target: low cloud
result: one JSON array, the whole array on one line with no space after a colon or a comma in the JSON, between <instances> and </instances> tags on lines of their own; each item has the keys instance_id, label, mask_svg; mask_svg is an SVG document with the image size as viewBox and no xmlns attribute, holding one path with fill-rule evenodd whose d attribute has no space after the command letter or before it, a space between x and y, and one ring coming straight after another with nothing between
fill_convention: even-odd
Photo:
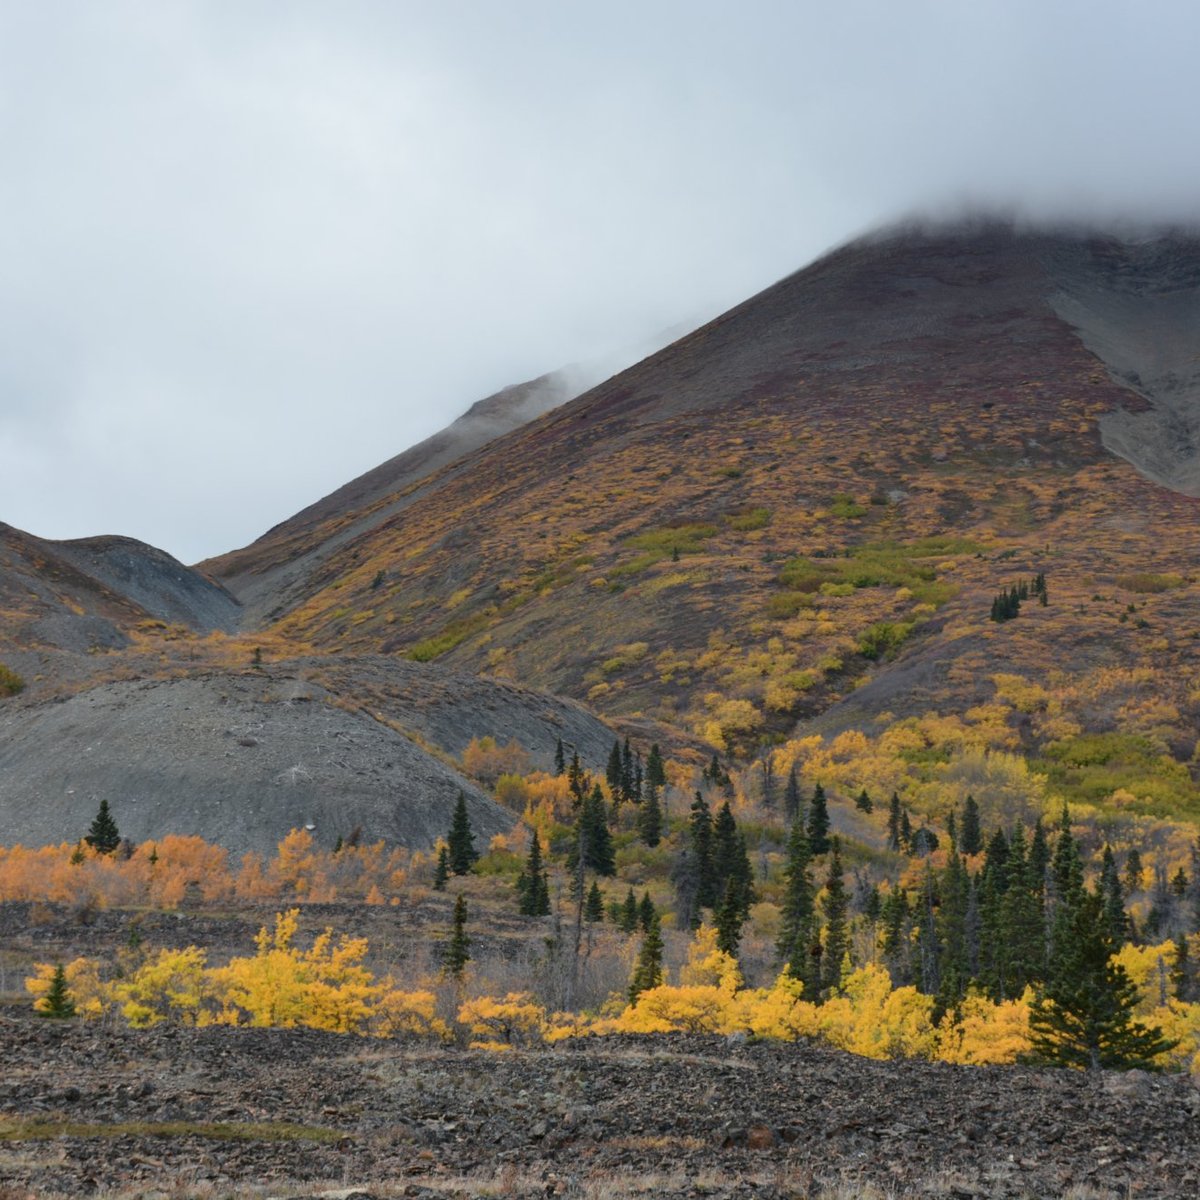
<instances>
[{"instance_id":1,"label":"low cloud","mask_svg":"<svg viewBox=\"0 0 1200 1200\"><path fill-rule=\"evenodd\" d=\"M1196 146L1198 15L1187 4L1024 2L811 5L684 3L597 6L368 3L77 3L0 6L0 212L0 443L5 449L0 518L48 537L120 532L144 538L190 561L234 546L447 423L483 395L571 362L632 362L661 329L710 317L845 239L905 214L1006 206L1032 219L1191 221L1200 189Z\"/></svg>"}]
</instances>

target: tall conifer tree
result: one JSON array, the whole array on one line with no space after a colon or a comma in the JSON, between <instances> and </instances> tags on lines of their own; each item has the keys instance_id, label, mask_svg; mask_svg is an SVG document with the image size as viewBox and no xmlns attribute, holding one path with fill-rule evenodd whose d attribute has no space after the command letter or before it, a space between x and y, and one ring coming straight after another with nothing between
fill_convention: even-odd
<instances>
[{"instance_id":1,"label":"tall conifer tree","mask_svg":"<svg viewBox=\"0 0 1200 1200\"><path fill-rule=\"evenodd\" d=\"M843 959L849 947L848 910L848 898L845 886L840 849L840 839L835 836L830 843L829 873L826 880L822 908L825 919L825 931L824 948L821 958L822 966L822 986L826 993L836 991L841 985Z\"/></svg>"},{"instance_id":2,"label":"tall conifer tree","mask_svg":"<svg viewBox=\"0 0 1200 1200\"><path fill-rule=\"evenodd\" d=\"M452 818L451 824L447 839L449 865L452 872L457 875L467 874L480 856L474 845L473 833L468 812L464 793L460 790Z\"/></svg>"},{"instance_id":3,"label":"tall conifer tree","mask_svg":"<svg viewBox=\"0 0 1200 1200\"><path fill-rule=\"evenodd\" d=\"M830 824L826 796L822 785L818 782L815 786L808 812L807 831L811 850L814 857L827 853L831 845L829 835Z\"/></svg>"}]
</instances>

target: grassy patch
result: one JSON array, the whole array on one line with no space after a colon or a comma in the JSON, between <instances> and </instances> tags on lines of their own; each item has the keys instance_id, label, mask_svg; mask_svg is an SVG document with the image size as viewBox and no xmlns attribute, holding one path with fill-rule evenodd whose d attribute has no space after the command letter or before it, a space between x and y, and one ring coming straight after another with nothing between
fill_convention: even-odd
<instances>
[{"instance_id":1,"label":"grassy patch","mask_svg":"<svg viewBox=\"0 0 1200 1200\"><path fill-rule=\"evenodd\" d=\"M1045 774L1052 789L1071 801L1100 804L1118 792L1125 796L1124 805L1134 810L1166 815L1187 815L1193 818L1200 798L1186 766L1173 758L1153 739L1136 734L1110 732L1106 733L1086 733L1048 745L1043 751L1043 759L1030 767Z\"/></svg>"},{"instance_id":2,"label":"grassy patch","mask_svg":"<svg viewBox=\"0 0 1200 1200\"><path fill-rule=\"evenodd\" d=\"M730 529L741 532L748 532L764 528L769 524L771 517L770 509L763 507L756 507L741 512L727 515L724 519L726 524Z\"/></svg>"},{"instance_id":3,"label":"grassy patch","mask_svg":"<svg viewBox=\"0 0 1200 1200\"><path fill-rule=\"evenodd\" d=\"M340 1130L281 1122L191 1122L187 1121L90 1123L86 1122L58 1121L47 1118L0 1117L0 1142L44 1141L66 1136L86 1138L117 1138L129 1136L163 1138L197 1137L225 1141L288 1142L334 1142L346 1135Z\"/></svg>"},{"instance_id":4,"label":"grassy patch","mask_svg":"<svg viewBox=\"0 0 1200 1200\"><path fill-rule=\"evenodd\" d=\"M25 683L21 676L6 666L0 663L0 696L6 696L16 695L24 689Z\"/></svg>"},{"instance_id":5,"label":"grassy patch","mask_svg":"<svg viewBox=\"0 0 1200 1200\"><path fill-rule=\"evenodd\" d=\"M859 503L851 494L840 493L834 496L829 509L832 516L843 519L855 519L864 516L868 511L868 506Z\"/></svg>"},{"instance_id":6,"label":"grassy patch","mask_svg":"<svg viewBox=\"0 0 1200 1200\"><path fill-rule=\"evenodd\" d=\"M799 557L788 560L780 571L778 582L796 594L846 595L850 590L876 587L909 588L916 602L941 606L956 593L954 586L938 579L936 563L927 560L980 552L983 546L969 539L952 537L929 537L905 543L883 541L866 543L850 548L846 556L839 558L817 558ZM781 609L798 602L782 601Z\"/></svg>"},{"instance_id":7,"label":"grassy patch","mask_svg":"<svg viewBox=\"0 0 1200 1200\"><path fill-rule=\"evenodd\" d=\"M1125 591L1141 594L1156 594L1183 587L1186 582L1182 576L1171 573L1164 574L1145 572L1117 575L1114 583Z\"/></svg>"},{"instance_id":8,"label":"grassy patch","mask_svg":"<svg viewBox=\"0 0 1200 1200\"><path fill-rule=\"evenodd\" d=\"M694 554L702 551L706 540L714 536L718 531L715 526L705 523L687 523L649 531L629 537L626 545L641 552L637 557L610 570L607 575L614 577L638 573L669 557L676 558L686 554Z\"/></svg>"},{"instance_id":9,"label":"grassy patch","mask_svg":"<svg viewBox=\"0 0 1200 1200\"><path fill-rule=\"evenodd\" d=\"M638 550L666 556L676 550L680 553L696 553L703 549L703 543L717 533L716 527L706 523L689 523L650 531L628 538L628 544Z\"/></svg>"},{"instance_id":10,"label":"grassy patch","mask_svg":"<svg viewBox=\"0 0 1200 1200\"><path fill-rule=\"evenodd\" d=\"M452 623L439 633L414 645L408 652L407 657L417 662L427 662L451 650L469 637L485 628L490 621L487 613L478 613L471 616Z\"/></svg>"}]
</instances>

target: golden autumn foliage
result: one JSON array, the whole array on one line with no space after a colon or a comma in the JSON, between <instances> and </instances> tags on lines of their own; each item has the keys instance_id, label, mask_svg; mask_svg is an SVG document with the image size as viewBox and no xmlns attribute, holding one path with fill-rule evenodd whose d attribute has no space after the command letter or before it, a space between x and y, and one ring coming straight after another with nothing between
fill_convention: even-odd
<instances>
[{"instance_id":1,"label":"golden autumn foliage","mask_svg":"<svg viewBox=\"0 0 1200 1200\"><path fill-rule=\"evenodd\" d=\"M279 843L275 857L265 861L259 854L246 853L236 869L230 867L226 849L192 835L172 835L138 845L129 856L100 854L85 843L28 848L22 846L0 847L0 901L37 901L75 905L176 907L197 902L220 904L233 899L253 901L296 898L320 903L350 899L382 903L405 888L412 857L407 850L378 843L342 847L337 853L319 848L308 831L296 828Z\"/></svg>"},{"instance_id":2,"label":"golden autumn foliage","mask_svg":"<svg viewBox=\"0 0 1200 1200\"><path fill-rule=\"evenodd\" d=\"M463 752L461 758L464 772L490 786L494 785L502 775L521 775L530 770L530 759L526 749L513 739L501 747L491 735L480 738L472 738Z\"/></svg>"},{"instance_id":3,"label":"golden autumn foliage","mask_svg":"<svg viewBox=\"0 0 1200 1200\"><path fill-rule=\"evenodd\" d=\"M101 966L98 960L85 957L79 957L64 965L64 971L66 982L78 1016L89 1019L99 1018L111 1009L113 1002L110 987L100 979ZM40 1012L47 1009L46 997L55 971L55 964L40 963L35 965L34 974L25 980L26 991L34 998L34 1009Z\"/></svg>"},{"instance_id":4,"label":"golden autumn foliage","mask_svg":"<svg viewBox=\"0 0 1200 1200\"><path fill-rule=\"evenodd\" d=\"M390 978L385 980L383 992L376 1005L371 1030L380 1036L425 1040L448 1041L453 1037L450 1026L436 1015L437 998L430 990L406 991L396 987Z\"/></svg>"},{"instance_id":5,"label":"golden autumn foliage","mask_svg":"<svg viewBox=\"0 0 1200 1200\"><path fill-rule=\"evenodd\" d=\"M995 1003L974 991L964 999L957 1012L948 1012L938 1027L938 1057L947 1062L973 1065L1014 1063L1027 1053L1031 1047L1029 1025L1031 995L1028 990L1020 999Z\"/></svg>"},{"instance_id":6,"label":"golden autumn foliage","mask_svg":"<svg viewBox=\"0 0 1200 1200\"><path fill-rule=\"evenodd\" d=\"M767 988L746 988L736 961L716 947L716 931L705 925L695 935L677 982L647 990L614 1015L550 1013L528 992L460 999L453 1022L439 1015L439 999L431 987L405 991L390 977L379 980L364 966L368 943L362 938L335 939L327 929L305 950L295 944L298 914L295 909L277 915L273 928L259 931L255 955L232 958L224 967L209 967L203 949L160 949L119 979L105 981L100 963L83 957L65 965L66 980L80 1016L95 1019L116 1008L133 1027L144 1027L164 1022L317 1028L330 1031L448 1042L458 1034L476 1048L500 1050L551 1043L570 1037L628 1033L736 1033L783 1040L812 1038L857 1055L878 1059L914 1057L967 1065L1009 1064L1021 1061L1030 1048L1030 995L998 1003L974 992L934 1024L933 999L908 986L893 988L886 970L874 962L845 975L840 991L820 1005L804 999L802 983L783 973ZM1179 1044L1162 1058L1163 1068L1200 1073L1200 1004L1161 998L1157 983L1170 943L1159 946L1125 947L1117 958L1142 989L1139 1012ZM43 962L25 984L37 1007L42 1007L55 967Z\"/></svg>"},{"instance_id":7,"label":"golden autumn foliage","mask_svg":"<svg viewBox=\"0 0 1200 1200\"><path fill-rule=\"evenodd\" d=\"M279 1027L306 1026L338 1032L357 1032L369 1022L384 990L361 963L368 950L366 938L342 939L335 944L330 930L320 935L306 952L293 946L298 920L297 909L277 915L274 930L261 929L256 940L256 955L232 959L228 965L212 972L213 983L222 1003L220 1019L229 1023Z\"/></svg>"},{"instance_id":8,"label":"golden autumn foliage","mask_svg":"<svg viewBox=\"0 0 1200 1200\"><path fill-rule=\"evenodd\" d=\"M539 1044L543 1041L547 1027L546 1010L525 993L510 993L500 999L484 996L466 1002L458 1009L457 1022L467 1031L473 1048L490 1049L502 1049Z\"/></svg>"},{"instance_id":9,"label":"golden autumn foliage","mask_svg":"<svg viewBox=\"0 0 1200 1200\"><path fill-rule=\"evenodd\" d=\"M177 950L163 949L140 966L132 976L113 985L111 995L129 1024L136 1028L148 1027L169 1020L184 1024L205 1024L210 1020L215 998L213 975L206 970L206 954L195 946Z\"/></svg>"}]
</instances>

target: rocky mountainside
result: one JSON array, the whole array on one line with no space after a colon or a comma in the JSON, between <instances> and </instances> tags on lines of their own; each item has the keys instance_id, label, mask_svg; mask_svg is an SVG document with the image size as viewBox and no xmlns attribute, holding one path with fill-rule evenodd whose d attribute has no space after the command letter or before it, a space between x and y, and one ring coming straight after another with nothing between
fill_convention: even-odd
<instances>
[{"instance_id":1,"label":"rocky mountainside","mask_svg":"<svg viewBox=\"0 0 1200 1200\"><path fill-rule=\"evenodd\" d=\"M1200 592L1191 570L1200 547L1193 479L1199 388L1192 346L1200 295L1200 242L1172 232L1131 240L1075 231L1023 232L999 224L900 231L842 248L596 388L403 489L372 500L372 518L330 504L305 522L304 555L320 564L276 598L270 630L332 653L376 651L511 677L585 700L610 716L648 715L736 749L807 722L844 727L889 714L966 709L991 700L993 673L1012 670L1065 691L1069 719L1086 728L1105 728L1114 698L1095 703L1089 679L1102 670L1153 683L1165 736L1189 748L1197 712L1188 679L1198 658L1192 635ZM988 619L993 596L1041 572L1048 576L1053 603L1001 628ZM236 590L244 552L213 564Z\"/></svg>"},{"instance_id":2,"label":"rocky mountainside","mask_svg":"<svg viewBox=\"0 0 1200 1200\"><path fill-rule=\"evenodd\" d=\"M568 377L554 374L485 399L446 431L337 490L247 547L192 569L126 538L54 543L0 529L0 662L25 678L25 695L6 701L2 837L20 834L30 794L50 813L36 836L79 821L98 796L114 789L144 805L146 831L174 804L188 828L249 846L255 806L277 797L263 831L303 817L325 831L359 822L414 845L426 844L463 781L453 761L472 736L515 737L543 761L560 735L600 770L615 727L698 758L714 749L748 755L781 736L860 729L909 715L998 713L1025 754L1057 738L1122 730L1191 775L1200 697L1192 682L1200 657L1200 526L1198 508L1200 241L1174 231L1135 238L983 225L899 230L848 245L572 400ZM992 620L995 598L1043 575L1048 603L1027 603L1018 620ZM433 808L398 817L402 775L436 798ZM291 670L315 698L299 699L278 683Z\"/></svg>"}]
</instances>

